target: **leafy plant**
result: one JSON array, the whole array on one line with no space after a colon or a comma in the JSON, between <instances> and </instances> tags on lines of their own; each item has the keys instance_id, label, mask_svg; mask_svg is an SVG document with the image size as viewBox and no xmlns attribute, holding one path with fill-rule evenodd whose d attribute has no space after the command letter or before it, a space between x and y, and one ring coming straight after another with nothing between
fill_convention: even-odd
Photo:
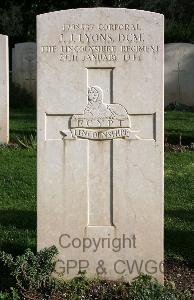
<instances>
[{"instance_id":1,"label":"leafy plant","mask_svg":"<svg viewBox=\"0 0 194 300\"><path fill-rule=\"evenodd\" d=\"M58 253L58 252L55 246L51 246L53 247L43 249L35 255L30 249L27 249L24 254L15 258L10 254L8 254L3 251L0 254L0 260L7 266L10 271L11 276L15 278L16 286L20 291L23 295L27 292L34 293L45 293L49 292L48 289L53 287L55 280L51 275L55 268L55 263L53 259Z\"/></svg>"},{"instance_id":2,"label":"leafy plant","mask_svg":"<svg viewBox=\"0 0 194 300\"><path fill-rule=\"evenodd\" d=\"M95 299L104 300L120 300L124 299L137 300L188 300L192 299L190 294L186 292L182 293L177 292L170 284L163 286L154 279L149 276L141 274L138 278L131 282L103 280L99 278L93 279L86 278L85 274L83 273L78 274L78 276L71 280L62 280L59 278L52 277L55 267L55 261L54 259L58 252L55 246L39 251L36 255L28 248L23 255L18 256L14 259L12 255L1 252L0 255L0 259L10 270L11 275L15 278L16 285L16 289L11 289L10 293L0 293L0 300L8 300L31 299L44 300L48 299L53 300L80 300L91 300Z\"/></svg>"},{"instance_id":3,"label":"leafy plant","mask_svg":"<svg viewBox=\"0 0 194 300\"><path fill-rule=\"evenodd\" d=\"M19 300L21 299L19 295L18 290L14 288L11 288L9 293L7 292L0 292L0 300Z\"/></svg>"},{"instance_id":4,"label":"leafy plant","mask_svg":"<svg viewBox=\"0 0 194 300\"><path fill-rule=\"evenodd\" d=\"M16 137L16 140L18 144L24 148L29 149L36 149L37 143L37 137L32 134L29 135L31 136L24 136L20 138L21 137Z\"/></svg>"}]
</instances>

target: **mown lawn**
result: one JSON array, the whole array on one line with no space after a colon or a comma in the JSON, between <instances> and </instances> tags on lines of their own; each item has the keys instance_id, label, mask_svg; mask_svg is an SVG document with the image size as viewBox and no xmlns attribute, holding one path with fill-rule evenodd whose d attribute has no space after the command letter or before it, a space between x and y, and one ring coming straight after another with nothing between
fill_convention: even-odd
<instances>
[{"instance_id":1,"label":"mown lawn","mask_svg":"<svg viewBox=\"0 0 194 300\"><path fill-rule=\"evenodd\" d=\"M189 261L194 263L194 152L174 153L167 152L169 153L165 153L165 251L167 257L171 257L175 259Z\"/></svg>"},{"instance_id":2,"label":"mown lawn","mask_svg":"<svg viewBox=\"0 0 194 300\"><path fill-rule=\"evenodd\" d=\"M22 252L25 248L29 247L36 250L36 151L32 149L22 149L21 147L17 149L0 148L0 168L1 166L0 178L0 249L17 254ZM194 152L189 152L179 153L169 152L165 154L165 250L166 256L175 259L189 261L194 261L194 163ZM10 122L11 140L16 141L16 136L22 139L35 133L36 129L36 119L33 111L27 110L22 112L18 110L11 111ZM188 135L194 139L194 113L186 112L167 112L165 115L165 132L169 134L181 131L184 137Z\"/></svg>"},{"instance_id":3,"label":"mown lawn","mask_svg":"<svg viewBox=\"0 0 194 300\"><path fill-rule=\"evenodd\" d=\"M19 253L27 247L31 247L35 250L36 240L36 154L34 150L16 149L14 150L8 149L0 149L0 167L1 165L0 179L0 248L13 253Z\"/></svg>"},{"instance_id":4,"label":"mown lawn","mask_svg":"<svg viewBox=\"0 0 194 300\"><path fill-rule=\"evenodd\" d=\"M194 142L194 112L171 111L170 111L166 111L168 112L165 112L165 137L166 141L171 143L178 144L180 140L180 134L181 136L181 142L186 145L188 145L192 142Z\"/></svg>"},{"instance_id":5,"label":"mown lawn","mask_svg":"<svg viewBox=\"0 0 194 300\"><path fill-rule=\"evenodd\" d=\"M19 109L11 110L10 115L10 142L13 142L17 140L17 138L21 138L28 137L31 135L35 135L36 133L36 119L35 110L31 108L27 108L23 111L20 110L22 109Z\"/></svg>"},{"instance_id":6,"label":"mown lawn","mask_svg":"<svg viewBox=\"0 0 194 300\"><path fill-rule=\"evenodd\" d=\"M20 146L18 149L6 148L0 148L0 165L1 169L0 176L0 249L9 252L18 254L23 252L23 250L29 247L35 250L36 248L36 151L33 149L22 149ZM36 117L33 108L27 108L23 111L16 109L10 112L10 142L13 143L28 138L36 133Z\"/></svg>"}]
</instances>

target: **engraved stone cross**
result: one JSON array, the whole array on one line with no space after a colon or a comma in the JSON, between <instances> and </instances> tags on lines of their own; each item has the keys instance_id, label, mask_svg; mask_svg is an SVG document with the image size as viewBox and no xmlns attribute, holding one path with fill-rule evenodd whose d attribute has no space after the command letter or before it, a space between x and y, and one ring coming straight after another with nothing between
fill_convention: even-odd
<instances>
[{"instance_id":1,"label":"engraved stone cross","mask_svg":"<svg viewBox=\"0 0 194 300\"><path fill-rule=\"evenodd\" d=\"M181 90L180 75L181 72L185 72L185 70L181 70L180 65L180 63L177 64L178 66L177 70L174 70L172 71L177 73L177 79L178 93L179 97L178 102L181 102L182 99Z\"/></svg>"},{"instance_id":2,"label":"engraved stone cross","mask_svg":"<svg viewBox=\"0 0 194 300\"><path fill-rule=\"evenodd\" d=\"M35 57L32 55L31 55L27 57L26 56L25 61L26 61L28 65L27 66L27 70L29 70L29 72L27 72L27 76L25 77L28 77L24 79L27 81L29 81L29 86L31 90L32 88L32 82L36 80L34 77L34 63Z\"/></svg>"},{"instance_id":3,"label":"engraved stone cross","mask_svg":"<svg viewBox=\"0 0 194 300\"><path fill-rule=\"evenodd\" d=\"M114 226L113 213L113 178L114 144L117 140L126 140L126 144L130 140L155 140L155 113L149 114L130 114L123 105L117 103L113 103L112 82L112 77L113 69L103 68L87 69L88 87L88 96L87 103L80 114L74 115L47 115L47 140L52 140L63 139L64 143L68 143L73 139L75 144L81 139L86 141L87 145L88 167L88 226Z\"/></svg>"}]
</instances>

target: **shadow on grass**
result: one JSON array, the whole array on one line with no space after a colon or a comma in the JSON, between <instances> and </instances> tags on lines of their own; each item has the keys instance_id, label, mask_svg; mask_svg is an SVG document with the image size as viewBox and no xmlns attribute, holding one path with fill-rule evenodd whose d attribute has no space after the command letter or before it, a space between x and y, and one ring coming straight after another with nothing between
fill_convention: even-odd
<instances>
[{"instance_id":1,"label":"shadow on grass","mask_svg":"<svg viewBox=\"0 0 194 300\"><path fill-rule=\"evenodd\" d=\"M165 232L165 248L167 251L167 255L169 259L171 255L172 252L173 254L173 260L175 255L178 259L184 258L183 259L190 264L194 264L194 251L193 253L194 246L194 242L193 238L194 234L194 231L181 231L166 229Z\"/></svg>"},{"instance_id":2,"label":"shadow on grass","mask_svg":"<svg viewBox=\"0 0 194 300\"><path fill-rule=\"evenodd\" d=\"M0 225L5 226L13 226L19 229L25 229L32 230L36 230L36 212L32 211L10 210L0 210Z\"/></svg>"},{"instance_id":3,"label":"shadow on grass","mask_svg":"<svg viewBox=\"0 0 194 300\"><path fill-rule=\"evenodd\" d=\"M24 254L24 253L27 248L29 248L34 252L36 252L36 247L33 245L29 245L31 246L26 247L26 243L22 243L14 241L12 242L6 241L8 242L4 242L1 244L0 242L0 251L4 251L9 254L12 254L15 258L15 256Z\"/></svg>"},{"instance_id":4,"label":"shadow on grass","mask_svg":"<svg viewBox=\"0 0 194 300\"><path fill-rule=\"evenodd\" d=\"M194 229L194 209L192 210L186 210L182 209L170 210L170 209L165 211L165 216L173 218L175 218L179 219L183 221L189 222L193 222L193 231ZM193 240L194 242L194 238L193 236Z\"/></svg>"},{"instance_id":5,"label":"shadow on grass","mask_svg":"<svg viewBox=\"0 0 194 300\"><path fill-rule=\"evenodd\" d=\"M11 275L10 274L10 269L9 271L7 267L6 267L0 262L1 275L0 278L0 289L1 291L5 291L16 285L15 281Z\"/></svg>"},{"instance_id":6,"label":"shadow on grass","mask_svg":"<svg viewBox=\"0 0 194 300\"><path fill-rule=\"evenodd\" d=\"M180 210L168 210L165 212L165 216L173 219L177 219L182 225L183 221L184 223L188 222L192 224L193 228L192 229L188 227L188 231L186 226L184 226L185 228L180 230L167 228L165 230L165 249L167 249L167 255L171 253L172 253L178 256L176 257L181 257L190 264L194 265L194 250L193 252L194 246L194 210L190 210L190 211L182 209L178 209Z\"/></svg>"},{"instance_id":7,"label":"shadow on grass","mask_svg":"<svg viewBox=\"0 0 194 300\"><path fill-rule=\"evenodd\" d=\"M21 88L18 84L14 84L11 79L10 82L10 107L23 110L23 109L30 108L35 110L36 104L36 99L34 99L32 95L26 90L23 88Z\"/></svg>"},{"instance_id":8,"label":"shadow on grass","mask_svg":"<svg viewBox=\"0 0 194 300\"><path fill-rule=\"evenodd\" d=\"M181 134L182 140L182 144L184 145L188 145L192 142L194 142L194 113L190 111L185 112L181 111L168 111L165 115L165 141L167 138L167 142L170 143L175 144L179 144L179 139Z\"/></svg>"},{"instance_id":9,"label":"shadow on grass","mask_svg":"<svg viewBox=\"0 0 194 300\"><path fill-rule=\"evenodd\" d=\"M36 211L12 210L0 210L0 224L3 228L6 237L1 237L0 242L0 250L15 255L13 256L23 254L26 248L30 247L31 249L35 251L35 248L32 239L32 233L36 231L37 224L36 217ZM18 231L18 235L14 234L15 230Z\"/></svg>"},{"instance_id":10,"label":"shadow on grass","mask_svg":"<svg viewBox=\"0 0 194 300\"><path fill-rule=\"evenodd\" d=\"M0 224L4 229L7 236L6 229L9 233L10 228L14 228L18 232L18 236L14 236L14 231L13 234L10 230L10 236L9 238L5 238L1 236L0 243L0 251L4 251L11 254L15 257L15 256L23 254L26 248L30 248L35 254L36 250L35 242L32 241L32 236L28 237L27 231L31 235L35 235L36 229L36 211L15 210L12 209L8 210L0 210ZM11 287L16 285L13 279L10 275L10 270L6 267L0 261L0 268L1 272L0 279L0 290L5 290ZM11 238L12 234L14 238Z\"/></svg>"},{"instance_id":11,"label":"shadow on grass","mask_svg":"<svg viewBox=\"0 0 194 300\"><path fill-rule=\"evenodd\" d=\"M32 135L36 136L36 130L32 128L30 129L23 129L25 130L21 129L15 130L10 130L10 134L13 138L14 136L14 134L16 138L17 134L19 136L27 136L32 134Z\"/></svg>"},{"instance_id":12,"label":"shadow on grass","mask_svg":"<svg viewBox=\"0 0 194 300\"><path fill-rule=\"evenodd\" d=\"M183 135L179 133L175 133L172 131L171 133L169 130L169 132L165 134L165 142L167 142L171 144L177 145L180 144L180 134L181 136L181 144L186 146L192 144L190 143L194 142L194 136L193 132L187 132L187 136L185 135Z\"/></svg>"},{"instance_id":13,"label":"shadow on grass","mask_svg":"<svg viewBox=\"0 0 194 300\"><path fill-rule=\"evenodd\" d=\"M19 113L17 114L12 114L11 117L12 120L19 120L19 121L23 120L30 121L28 120L36 121L36 117L35 114L29 113Z\"/></svg>"},{"instance_id":14,"label":"shadow on grass","mask_svg":"<svg viewBox=\"0 0 194 300\"><path fill-rule=\"evenodd\" d=\"M17 142L17 137L22 138L26 138L31 136L32 134L35 138L36 134L36 116L34 113L30 112L31 113L23 112L12 111L11 115L10 116L10 142Z\"/></svg>"},{"instance_id":15,"label":"shadow on grass","mask_svg":"<svg viewBox=\"0 0 194 300\"><path fill-rule=\"evenodd\" d=\"M12 242L6 241L8 242L2 242L4 243L0 244L0 251L4 251L9 254L12 254L14 257L20 255L24 254L25 250L28 248L30 248L35 254L36 250L36 247L33 245L29 245L31 246L26 247L26 243L22 243L14 241ZM0 263L1 265L1 261Z\"/></svg>"},{"instance_id":16,"label":"shadow on grass","mask_svg":"<svg viewBox=\"0 0 194 300\"><path fill-rule=\"evenodd\" d=\"M30 248L35 254L36 250L36 245L35 241L32 241L32 234L35 235L36 229L36 212L32 211L8 210L6 211L1 209L0 214L0 224L5 231L5 235L9 235L9 229L10 231L10 236L5 238L1 235L0 244L0 251L4 251L7 253L11 254L15 257L18 255L22 255L26 249L26 248ZM10 271L7 266L4 266L0 260L0 268L1 272L0 277L0 290L4 290L8 289L12 286L15 286L15 282L10 274ZM16 237L12 232L10 228L14 227L18 231L18 235ZM28 231L29 233L30 236L28 236Z\"/></svg>"},{"instance_id":17,"label":"shadow on grass","mask_svg":"<svg viewBox=\"0 0 194 300\"><path fill-rule=\"evenodd\" d=\"M188 122L189 118L192 122L193 120L193 113L188 115L188 114L185 113L184 115L180 115L177 113L173 114L175 115L168 115L168 120L172 120L176 122L179 121L183 121Z\"/></svg>"}]
</instances>

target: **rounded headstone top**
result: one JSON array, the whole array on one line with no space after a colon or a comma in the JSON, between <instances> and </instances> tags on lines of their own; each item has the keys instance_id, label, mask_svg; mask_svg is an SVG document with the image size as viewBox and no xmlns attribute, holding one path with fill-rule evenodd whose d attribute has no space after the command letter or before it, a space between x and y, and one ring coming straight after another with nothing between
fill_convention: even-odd
<instances>
[{"instance_id":1,"label":"rounded headstone top","mask_svg":"<svg viewBox=\"0 0 194 300\"><path fill-rule=\"evenodd\" d=\"M34 42L25 42L21 43L18 43L14 45L14 48L26 48L31 47L35 48L36 47L36 43Z\"/></svg>"},{"instance_id":2,"label":"rounded headstone top","mask_svg":"<svg viewBox=\"0 0 194 300\"><path fill-rule=\"evenodd\" d=\"M165 77L164 75L165 83L165 105L168 105L170 103L180 103L191 106L194 106L194 86L193 82L194 74L194 44L184 43L171 43L165 45Z\"/></svg>"},{"instance_id":3,"label":"rounded headstone top","mask_svg":"<svg viewBox=\"0 0 194 300\"><path fill-rule=\"evenodd\" d=\"M78 8L74 9L62 10L51 12L46 13L38 15L37 14L37 19L44 17L52 16L57 15L81 13L85 13L94 12L92 13L99 12L108 12L113 13L125 12L130 13L134 16L141 17L139 18L146 16L150 16L150 18L154 18L152 17L157 16L157 18L164 18L164 15L162 14L149 11L133 9L121 8L103 7L95 7L91 8Z\"/></svg>"},{"instance_id":4,"label":"rounded headstone top","mask_svg":"<svg viewBox=\"0 0 194 300\"><path fill-rule=\"evenodd\" d=\"M6 43L8 40L8 36L6 35L0 34L0 37L1 41Z\"/></svg>"}]
</instances>

